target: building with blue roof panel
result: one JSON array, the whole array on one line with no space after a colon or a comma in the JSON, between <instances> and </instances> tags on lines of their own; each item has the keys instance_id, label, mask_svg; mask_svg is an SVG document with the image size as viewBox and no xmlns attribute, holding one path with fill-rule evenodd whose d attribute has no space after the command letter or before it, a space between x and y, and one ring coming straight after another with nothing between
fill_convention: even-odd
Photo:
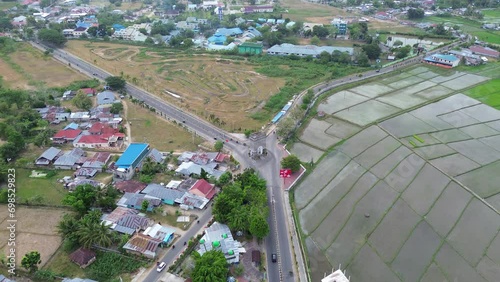
<instances>
[{"instance_id":1,"label":"building with blue roof panel","mask_svg":"<svg viewBox=\"0 0 500 282\"><path fill-rule=\"evenodd\" d=\"M435 54L425 57L424 61L430 64L447 68L451 68L456 67L460 63L460 59L457 57L453 55Z\"/></svg>"},{"instance_id":2,"label":"building with blue roof panel","mask_svg":"<svg viewBox=\"0 0 500 282\"><path fill-rule=\"evenodd\" d=\"M239 28L220 28L216 30L216 34L219 34L227 37L230 36L232 37L242 35L243 33L243 31Z\"/></svg>"},{"instance_id":3,"label":"building with blue roof panel","mask_svg":"<svg viewBox=\"0 0 500 282\"><path fill-rule=\"evenodd\" d=\"M284 111L280 111L272 120L271 122L274 124L278 122L284 115L285 113Z\"/></svg>"},{"instance_id":4,"label":"building with blue roof panel","mask_svg":"<svg viewBox=\"0 0 500 282\"><path fill-rule=\"evenodd\" d=\"M125 26L124 26L120 24L113 24L112 27L114 30L115 31L117 31L125 29Z\"/></svg>"},{"instance_id":5,"label":"building with blue roof panel","mask_svg":"<svg viewBox=\"0 0 500 282\"><path fill-rule=\"evenodd\" d=\"M128 180L132 178L137 167L138 168L144 157L148 155L149 151L149 144L143 143L131 143L122 155L116 162L115 165L117 168L115 171L115 177L120 178L118 179Z\"/></svg>"},{"instance_id":6,"label":"building with blue roof panel","mask_svg":"<svg viewBox=\"0 0 500 282\"><path fill-rule=\"evenodd\" d=\"M227 39L227 37L223 35L219 34L214 34L214 35L208 38L208 42L212 44L219 45L224 45Z\"/></svg>"}]
</instances>

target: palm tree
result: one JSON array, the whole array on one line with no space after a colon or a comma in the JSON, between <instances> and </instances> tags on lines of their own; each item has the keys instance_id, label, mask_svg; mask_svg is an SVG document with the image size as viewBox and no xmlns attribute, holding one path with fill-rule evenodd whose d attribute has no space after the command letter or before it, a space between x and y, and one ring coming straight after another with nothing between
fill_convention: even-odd
<instances>
[{"instance_id":1,"label":"palm tree","mask_svg":"<svg viewBox=\"0 0 500 282\"><path fill-rule=\"evenodd\" d=\"M85 248L90 248L95 245L106 247L110 246L112 243L112 238L110 230L106 224L102 223L100 224L87 221L83 221L81 225L76 233L79 239L79 243Z\"/></svg>"},{"instance_id":2,"label":"palm tree","mask_svg":"<svg viewBox=\"0 0 500 282\"><path fill-rule=\"evenodd\" d=\"M76 232L79 228L79 223L77 219L73 216L69 214L66 214L57 226L57 232L65 238L69 240L77 240Z\"/></svg>"}]
</instances>

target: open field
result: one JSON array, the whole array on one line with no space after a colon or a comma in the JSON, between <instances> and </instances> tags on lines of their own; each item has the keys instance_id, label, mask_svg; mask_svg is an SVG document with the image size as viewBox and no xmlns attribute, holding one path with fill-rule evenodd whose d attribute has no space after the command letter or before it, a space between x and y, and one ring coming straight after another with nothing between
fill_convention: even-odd
<instances>
[{"instance_id":1,"label":"open field","mask_svg":"<svg viewBox=\"0 0 500 282\"><path fill-rule=\"evenodd\" d=\"M33 89L33 87L43 85L49 87L64 86L69 84L74 81L87 79L87 77L62 64L58 63L49 56L44 55L41 51L35 49L26 43L16 43L17 47L16 51L8 55L10 63L0 59L0 68L3 81L10 88ZM12 63L16 66L14 69Z\"/></svg>"},{"instance_id":2,"label":"open field","mask_svg":"<svg viewBox=\"0 0 500 282\"><path fill-rule=\"evenodd\" d=\"M476 74L418 66L398 75L332 94L318 105L318 110L326 111L327 116L320 122L314 118L303 133L314 131L314 141L302 135L300 145L291 149L306 162L310 161L311 148L322 149L326 139L341 135L344 140L317 163L314 170L294 189L294 203L307 250L312 280L319 281L324 273L341 264L355 281L452 281L457 277L474 281L496 281L500 274L500 258L491 259L487 254L500 249L494 239L500 237L500 189L497 184L500 180L496 173L500 168L500 112L463 94L455 94L467 89L466 94L473 95L497 93L497 80L491 80L479 75L491 68L478 67ZM392 118L387 109L378 111L375 102L397 108ZM484 228L485 232L475 241L475 231ZM437 98L443 99L436 102L431 102Z\"/></svg>"},{"instance_id":3,"label":"open field","mask_svg":"<svg viewBox=\"0 0 500 282\"><path fill-rule=\"evenodd\" d=\"M424 33L426 32L421 29L410 26L404 25L399 24L401 23L385 20L381 20L371 17L369 22L368 25L369 30L373 31L387 31L393 33L393 32L400 33L412 33L417 35L420 34L426 34Z\"/></svg>"},{"instance_id":4,"label":"open field","mask_svg":"<svg viewBox=\"0 0 500 282\"><path fill-rule=\"evenodd\" d=\"M149 110L131 102L128 98L124 101L127 105L127 121L131 123L130 126L132 138L131 142L148 142L152 147L162 151L183 151L196 150L198 145L202 143L202 139L199 137L193 137L193 135L186 130L179 126L169 122L160 117Z\"/></svg>"},{"instance_id":5,"label":"open field","mask_svg":"<svg viewBox=\"0 0 500 282\"><path fill-rule=\"evenodd\" d=\"M460 26L462 30L473 35L478 37L479 40L487 42L496 44L500 44L500 31L485 30L481 28L482 23L475 21L466 19L459 17L444 17L430 16L432 17L427 17L423 20L427 22L440 23L444 23L450 25L456 25Z\"/></svg>"},{"instance_id":6,"label":"open field","mask_svg":"<svg viewBox=\"0 0 500 282\"><path fill-rule=\"evenodd\" d=\"M69 259L69 254L63 250L62 245L56 252L49 262L43 267L56 273L63 274L67 277L77 277L81 278L85 277L84 269L82 269L76 264Z\"/></svg>"},{"instance_id":7,"label":"open field","mask_svg":"<svg viewBox=\"0 0 500 282\"><path fill-rule=\"evenodd\" d=\"M135 10L140 9L140 8L145 5L140 1L128 2L121 2L120 6L117 6L113 4L106 0L91 0L89 4L99 7L108 7L112 10L120 10L124 11L129 10Z\"/></svg>"},{"instance_id":8,"label":"open field","mask_svg":"<svg viewBox=\"0 0 500 282\"><path fill-rule=\"evenodd\" d=\"M483 84L475 87L467 91L465 94L482 102L499 110L500 110L500 79L495 79Z\"/></svg>"},{"instance_id":9,"label":"open field","mask_svg":"<svg viewBox=\"0 0 500 282\"><path fill-rule=\"evenodd\" d=\"M208 119L217 117L223 121L222 125L229 129L259 128L262 123L249 117L259 111L273 94L277 93L284 84L284 79L267 77L256 72L253 66L249 65L243 57L222 57L216 54L191 54L169 49L163 49L155 51L142 47L105 43L91 43L84 41L75 40L67 42L66 50L108 71L117 75L123 74L127 80L168 101Z\"/></svg>"},{"instance_id":10,"label":"open field","mask_svg":"<svg viewBox=\"0 0 500 282\"><path fill-rule=\"evenodd\" d=\"M324 98L318 106L318 110L326 113L328 118L322 121L312 119L299 138L302 142L324 151L329 147L343 139L350 137L364 127L403 111L452 94L459 91L488 80L488 78L475 74L470 74L453 70L445 72L439 72L433 68L425 66L418 66L392 77L385 78L346 90L334 93ZM403 115L403 121L407 126L397 126L396 135L405 137L405 131L412 130L421 131L417 133L427 132L430 127L427 122L417 121L412 117ZM453 112L433 121L435 123L448 120L453 117ZM495 91L496 84L492 84L488 89ZM308 154L297 151L297 155L306 156ZM494 102L497 97L493 94L490 99ZM483 93L482 89L477 93Z\"/></svg>"},{"instance_id":11,"label":"open field","mask_svg":"<svg viewBox=\"0 0 500 282\"><path fill-rule=\"evenodd\" d=\"M14 7L17 3L16 1L0 1L0 10L10 9L10 8Z\"/></svg>"},{"instance_id":12,"label":"open field","mask_svg":"<svg viewBox=\"0 0 500 282\"><path fill-rule=\"evenodd\" d=\"M16 254L17 256L16 263L20 266L22 256L30 251L35 250L40 252L42 261L41 266L45 265L49 259L54 254L61 244L61 237L57 234L56 225L67 211L63 209L47 208L16 206L16 217L17 221L16 230ZM5 205L2 205L0 214L1 232L0 238L8 238L7 221L7 209ZM0 247L2 254L6 254L6 239L4 242L0 243Z\"/></svg>"},{"instance_id":13,"label":"open field","mask_svg":"<svg viewBox=\"0 0 500 282\"><path fill-rule=\"evenodd\" d=\"M327 5L317 4L299 0L285 0L281 2L281 6L286 10L288 10L288 13L283 13L283 18L289 18L294 21L310 22L328 24L332 20L334 16L352 16L353 14L341 9L337 8Z\"/></svg>"},{"instance_id":14,"label":"open field","mask_svg":"<svg viewBox=\"0 0 500 282\"><path fill-rule=\"evenodd\" d=\"M16 183L19 188L16 192L17 192L18 201L23 203L35 196L39 195L43 197L42 204L62 206L61 201L67 192L64 188L62 184L57 181L65 176L71 176L74 171L58 170L56 175L47 179L45 178L30 178L31 170L16 168Z\"/></svg>"},{"instance_id":15,"label":"open field","mask_svg":"<svg viewBox=\"0 0 500 282\"><path fill-rule=\"evenodd\" d=\"M486 23L500 23L500 9L490 9L486 10L482 10L481 12L483 13L484 17L484 18L482 21Z\"/></svg>"},{"instance_id":16,"label":"open field","mask_svg":"<svg viewBox=\"0 0 500 282\"><path fill-rule=\"evenodd\" d=\"M0 60L0 68L1 72L2 84L7 87L14 88L31 88L27 84L26 80L23 76L23 75L17 72L9 66L10 65L1 59Z\"/></svg>"}]
</instances>

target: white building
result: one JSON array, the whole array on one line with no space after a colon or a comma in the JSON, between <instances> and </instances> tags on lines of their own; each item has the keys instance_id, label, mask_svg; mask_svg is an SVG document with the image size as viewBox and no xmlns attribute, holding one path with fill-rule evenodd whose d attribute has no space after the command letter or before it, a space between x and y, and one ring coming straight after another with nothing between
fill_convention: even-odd
<instances>
[{"instance_id":1,"label":"white building","mask_svg":"<svg viewBox=\"0 0 500 282\"><path fill-rule=\"evenodd\" d=\"M339 269L338 269L322 279L321 282L349 282L349 278L347 278L343 272Z\"/></svg>"},{"instance_id":2,"label":"white building","mask_svg":"<svg viewBox=\"0 0 500 282\"><path fill-rule=\"evenodd\" d=\"M210 227L205 230L205 235L200 239L199 244L199 248L197 251L201 256L206 252L212 250L219 250L224 253L225 256L228 263L232 264L235 263L239 263L239 257L240 253L244 253L246 249L242 248L241 243L233 239L231 232L228 226L217 222L214 222Z\"/></svg>"}]
</instances>

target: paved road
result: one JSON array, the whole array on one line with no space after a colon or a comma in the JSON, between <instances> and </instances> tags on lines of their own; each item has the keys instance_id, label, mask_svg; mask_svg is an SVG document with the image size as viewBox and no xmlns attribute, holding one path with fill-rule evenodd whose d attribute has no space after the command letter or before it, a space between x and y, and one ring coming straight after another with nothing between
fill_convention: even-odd
<instances>
[{"instance_id":1,"label":"paved road","mask_svg":"<svg viewBox=\"0 0 500 282\"><path fill-rule=\"evenodd\" d=\"M265 240L267 252L271 250L278 255L278 262L274 264L271 260L271 256L268 252L267 259L268 271L268 281L279 281L294 282L296 274L294 275L295 268L290 239L290 234L285 211L285 205L283 192L282 181L279 175L280 162L282 158L281 150L277 146L277 138L275 134L270 134L266 140L266 146L268 153L267 157L263 160L264 164L259 164L261 175L267 180L268 188L268 197L270 204L270 217L269 221L271 229L271 233Z\"/></svg>"},{"instance_id":2,"label":"paved road","mask_svg":"<svg viewBox=\"0 0 500 282\"><path fill-rule=\"evenodd\" d=\"M289 271L294 270L291 254L288 227L284 209L282 191L279 184L278 172L281 156L271 149L273 158L266 162L266 166L262 166L249 159L247 154L248 150L254 144L246 144L223 130L197 117L185 112L145 91L127 82L126 89L127 93L153 107L165 117L180 122L200 136L209 140L230 140L225 145L240 162L243 168L250 167L255 168L269 183L268 195L274 194L275 205L270 207L271 234L265 239L266 245L268 265L268 281L272 282L285 281L293 281L293 277L289 276L284 280L280 280L280 273L284 272L288 275ZM63 50L55 49L52 56L70 66L90 76L103 80L111 74ZM180 238L179 242L187 241L190 237L195 235L208 221L212 211L204 213L200 221L200 226L194 226L184 236ZM181 247L169 251L161 260L170 265L180 253ZM157 281L159 277L158 273L152 271L144 281ZM277 141L275 136L267 140L267 148L276 148ZM271 262L271 253L280 253L278 265ZM45 51L45 46L31 42L33 46ZM280 242L278 248L278 237Z\"/></svg>"},{"instance_id":3,"label":"paved road","mask_svg":"<svg viewBox=\"0 0 500 282\"><path fill-rule=\"evenodd\" d=\"M188 242L190 238L194 237L203 230L212 217L211 211L212 207L210 205L199 219L200 223L193 223L190 229L186 231L186 233L175 241L174 244L175 248L170 248L167 252L165 256L158 261L166 262L167 266L165 271L167 271L169 266L174 262L187 247L188 245L184 246L184 242ZM157 272L156 269L152 270L143 281L146 282L151 282L158 281L162 274Z\"/></svg>"}]
</instances>

